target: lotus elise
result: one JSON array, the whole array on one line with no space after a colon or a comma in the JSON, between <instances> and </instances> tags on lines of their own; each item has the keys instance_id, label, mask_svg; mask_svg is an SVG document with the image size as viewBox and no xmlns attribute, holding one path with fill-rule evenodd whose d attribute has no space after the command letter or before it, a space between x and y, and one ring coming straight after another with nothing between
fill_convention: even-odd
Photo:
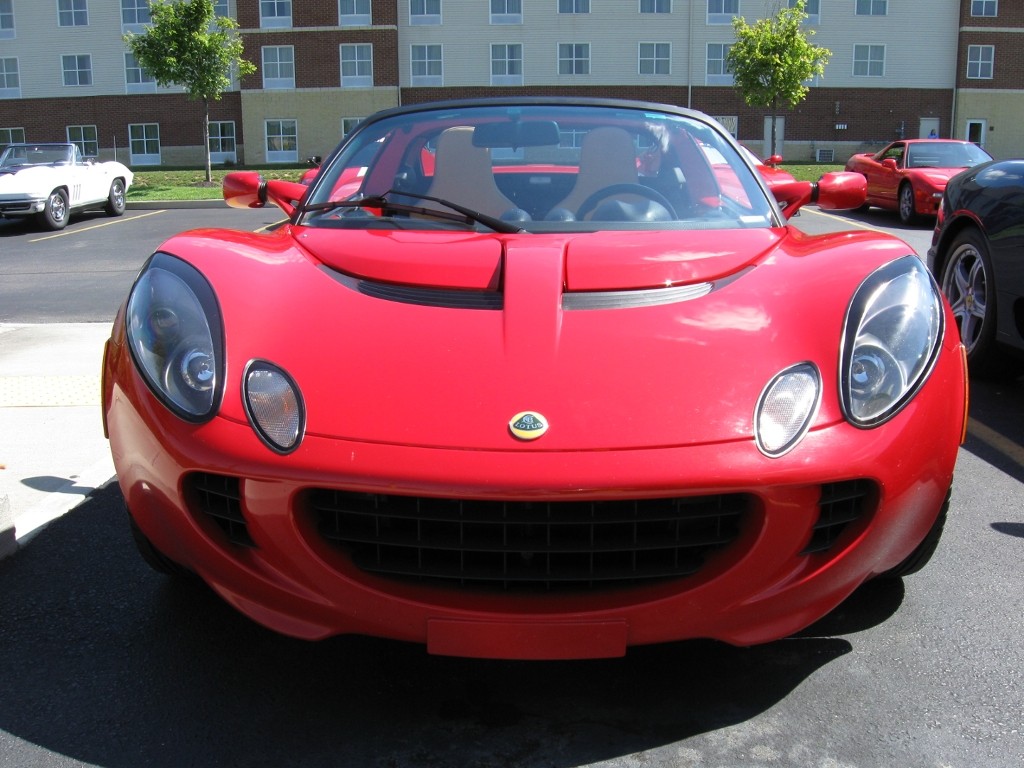
<instances>
[{"instance_id":1,"label":"lotus elise","mask_svg":"<svg viewBox=\"0 0 1024 768\"><path fill-rule=\"evenodd\" d=\"M710 117L681 108L629 101L520 98L440 102L387 110L368 118L327 158L310 186L238 172L224 179L224 196L231 207L279 206L288 219L270 233L201 229L171 237L144 265L114 323L103 361L103 419L136 542L150 564L167 573L198 576L240 612L281 633L309 640L355 633L412 642L440 655L518 659L615 658L635 646L703 637L745 646L789 636L827 614L868 579L908 575L929 560L940 538L966 419L966 362L955 322L931 275L905 242L873 231L810 236L787 223L803 205L853 209L864 203L864 179L843 173L768 186L730 135Z\"/></svg>"}]
</instances>

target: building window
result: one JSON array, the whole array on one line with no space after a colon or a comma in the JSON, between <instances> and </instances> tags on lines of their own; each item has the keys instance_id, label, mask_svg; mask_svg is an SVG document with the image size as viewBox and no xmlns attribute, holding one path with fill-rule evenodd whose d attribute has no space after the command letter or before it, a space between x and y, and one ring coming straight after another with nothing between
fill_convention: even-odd
<instances>
[{"instance_id":1,"label":"building window","mask_svg":"<svg viewBox=\"0 0 1024 768\"><path fill-rule=\"evenodd\" d=\"M671 43L639 43L639 67L638 71L640 75L670 75Z\"/></svg>"},{"instance_id":2,"label":"building window","mask_svg":"<svg viewBox=\"0 0 1024 768\"><path fill-rule=\"evenodd\" d=\"M997 17L998 13L998 0L972 0L971 5L971 16L982 17Z\"/></svg>"},{"instance_id":3,"label":"building window","mask_svg":"<svg viewBox=\"0 0 1024 768\"><path fill-rule=\"evenodd\" d=\"M214 0L214 15L218 18L226 18L230 17L230 13L229 9L228 0Z\"/></svg>"},{"instance_id":4,"label":"building window","mask_svg":"<svg viewBox=\"0 0 1024 768\"><path fill-rule=\"evenodd\" d=\"M160 148L159 123L147 123L145 124L130 124L128 128L131 163L141 165L159 165L161 161Z\"/></svg>"},{"instance_id":5,"label":"building window","mask_svg":"<svg viewBox=\"0 0 1024 768\"><path fill-rule=\"evenodd\" d=\"M372 23L371 0L339 0L339 24L342 26L370 26Z\"/></svg>"},{"instance_id":6,"label":"building window","mask_svg":"<svg viewBox=\"0 0 1024 768\"><path fill-rule=\"evenodd\" d=\"M0 0L0 39L10 39L16 37L15 28L15 23L13 9L13 0Z\"/></svg>"},{"instance_id":7,"label":"building window","mask_svg":"<svg viewBox=\"0 0 1024 768\"><path fill-rule=\"evenodd\" d=\"M860 77L884 77L885 61L885 45L854 45L854 60L853 75Z\"/></svg>"},{"instance_id":8,"label":"building window","mask_svg":"<svg viewBox=\"0 0 1024 768\"><path fill-rule=\"evenodd\" d=\"M298 158L297 139L297 122L293 119L273 119L265 121L265 143L266 161L276 163L297 162Z\"/></svg>"},{"instance_id":9,"label":"building window","mask_svg":"<svg viewBox=\"0 0 1024 768\"><path fill-rule=\"evenodd\" d=\"M490 24L523 24L522 5L522 0L490 0Z\"/></svg>"},{"instance_id":10,"label":"building window","mask_svg":"<svg viewBox=\"0 0 1024 768\"><path fill-rule=\"evenodd\" d=\"M18 59L13 57L0 58L0 98L21 98Z\"/></svg>"},{"instance_id":11,"label":"building window","mask_svg":"<svg viewBox=\"0 0 1024 768\"><path fill-rule=\"evenodd\" d=\"M640 5L639 10L641 14L664 14L671 13L671 0L640 0Z\"/></svg>"},{"instance_id":12,"label":"building window","mask_svg":"<svg viewBox=\"0 0 1024 768\"><path fill-rule=\"evenodd\" d=\"M887 15L887 8L888 0L856 0L856 7L855 11L856 15L862 15L883 16Z\"/></svg>"},{"instance_id":13,"label":"building window","mask_svg":"<svg viewBox=\"0 0 1024 768\"><path fill-rule=\"evenodd\" d=\"M734 78L727 61L727 56L732 44L718 43L708 43L707 47L706 70L706 85L733 85Z\"/></svg>"},{"instance_id":14,"label":"building window","mask_svg":"<svg viewBox=\"0 0 1024 768\"><path fill-rule=\"evenodd\" d=\"M341 75L341 87L373 87L373 65L372 44L341 44L340 49Z\"/></svg>"},{"instance_id":15,"label":"building window","mask_svg":"<svg viewBox=\"0 0 1024 768\"><path fill-rule=\"evenodd\" d=\"M294 46L263 46L262 51L263 73L263 89L295 89Z\"/></svg>"},{"instance_id":16,"label":"building window","mask_svg":"<svg viewBox=\"0 0 1024 768\"><path fill-rule=\"evenodd\" d=\"M994 46L988 45L970 45L968 48L967 79L992 79L994 67Z\"/></svg>"},{"instance_id":17,"label":"building window","mask_svg":"<svg viewBox=\"0 0 1024 768\"><path fill-rule=\"evenodd\" d=\"M438 44L431 45L412 45L411 50L411 85L416 86L439 86L443 84L442 46Z\"/></svg>"},{"instance_id":18,"label":"building window","mask_svg":"<svg viewBox=\"0 0 1024 768\"><path fill-rule=\"evenodd\" d=\"M97 157L99 153L98 142L98 134L96 125L83 125L79 126L67 126L66 131L67 141L77 145L80 152L83 157Z\"/></svg>"},{"instance_id":19,"label":"building window","mask_svg":"<svg viewBox=\"0 0 1024 768\"><path fill-rule=\"evenodd\" d=\"M523 85L523 49L521 44L491 44L491 85Z\"/></svg>"},{"instance_id":20,"label":"building window","mask_svg":"<svg viewBox=\"0 0 1024 768\"><path fill-rule=\"evenodd\" d=\"M152 93L156 91L156 82L154 77L146 70L141 65L133 54L129 52L125 54L126 93Z\"/></svg>"},{"instance_id":21,"label":"building window","mask_svg":"<svg viewBox=\"0 0 1024 768\"><path fill-rule=\"evenodd\" d=\"M210 121L209 126L209 146L211 163L237 162L235 121Z\"/></svg>"},{"instance_id":22,"label":"building window","mask_svg":"<svg viewBox=\"0 0 1024 768\"><path fill-rule=\"evenodd\" d=\"M64 86L85 86L92 85L91 60L91 55L63 55L61 58L62 65L63 81Z\"/></svg>"},{"instance_id":23,"label":"building window","mask_svg":"<svg viewBox=\"0 0 1024 768\"><path fill-rule=\"evenodd\" d=\"M292 5L291 0L260 0L260 24L261 28L271 28L292 27Z\"/></svg>"},{"instance_id":24,"label":"building window","mask_svg":"<svg viewBox=\"0 0 1024 768\"><path fill-rule=\"evenodd\" d=\"M87 0L58 0L58 23L60 27L88 26L88 15Z\"/></svg>"},{"instance_id":25,"label":"building window","mask_svg":"<svg viewBox=\"0 0 1024 768\"><path fill-rule=\"evenodd\" d=\"M807 15L806 23L810 25L816 25L820 24L820 0L805 0L805 4L804 11ZM797 5L798 0L788 0L788 7L792 8Z\"/></svg>"},{"instance_id":26,"label":"building window","mask_svg":"<svg viewBox=\"0 0 1024 768\"><path fill-rule=\"evenodd\" d=\"M558 12L561 14L590 14L590 0L558 0Z\"/></svg>"},{"instance_id":27,"label":"building window","mask_svg":"<svg viewBox=\"0 0 1024 768\"><path fill-rule=\"evenodd\" d=\"M590 45L585 43L558 43L558 75L590 75Z\"/></svg>"},{"instance_id":28,"label":"building window","mask_svg":"<svg viewBox=\"0 0 1024 768\"><path fill-rule=\"evenodd\" d=\"M410 0L410 25L438 25L442 23L441 0Z\"/></svg>"},{"instance_id":29,"label":"building window","mask_svg":"<svg viewBox=\"0 0 1024 768\"><path fill-rule=\"evenodd\" d=\"M121 8L122 26L128 31L133 31L138 32L142 31L141 27L151 21L151 16L149 8L149 0L121 0Z\"/></svg>"},{"instance_id":30,"label":"building window","mask_svg":"<svg viewBox=\"0 0 1024 768\"><path fill-rule=\"evenodd\" d=\"M342 118L341 125L342 138L347 137L359 124L364 118L360 117L348 117Z\"/></svg>"},{"instance_id":31,"label":"building window","mask_svg":"<svg viewBox=\"0 0 1024 768\"><path fill-rule=\"evenodd\" d=\"M740 8L740 4L739 0L708 0L707 5L707 22L709 25L726 24L731 24L733 17L739 15Z\"/></svg>"},{"instance_id":32,"label":"building window","mask_svg":"<svg viewBox=\"0 0 1024 768\"><path fill-rule=\"evenodd\" d=\"M7 145L17 143L25 143L26 139L24 128L0 128L0 152L4 151Z\"/></svg>"}]
</instances>

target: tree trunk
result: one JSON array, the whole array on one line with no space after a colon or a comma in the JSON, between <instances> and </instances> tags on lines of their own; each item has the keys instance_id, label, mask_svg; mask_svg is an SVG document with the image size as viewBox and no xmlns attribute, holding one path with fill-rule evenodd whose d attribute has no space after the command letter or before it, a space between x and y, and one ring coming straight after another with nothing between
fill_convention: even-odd
<instances>
[{"instance_id":1,"label":"tree trunk","mask_svg":"<svg viewBox=\"0 0 1024 768\"><path fill-rule=\"evenodd\" d=\"M203 130L203 140L205 151L205 178L207 183L212 183L212 171L211 162L210 139L209 116L210 109L209 102L209 98L203 98L204 109Z\"/></svg>"}]
</instances>

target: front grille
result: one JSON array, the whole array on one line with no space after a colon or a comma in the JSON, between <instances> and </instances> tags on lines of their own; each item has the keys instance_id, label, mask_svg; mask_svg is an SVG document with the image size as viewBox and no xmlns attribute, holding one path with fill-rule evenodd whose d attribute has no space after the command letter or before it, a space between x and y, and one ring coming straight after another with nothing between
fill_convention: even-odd
<instances>
[{"instance_id":1,"label":"front grille","mask_svg":"<svg viewBox=\"0 0 1024 768\"><path fill-rule=\"evenodd\" d=\"M358 568L380 576L508 591L565 591L638 585L694 575L711 555L726 548L737 539L754 503L753 496L737 494L690 498L582 502L500 501L426 498L316 490L309 493L308 503L320 536L347 554Z\"/></svg>"},{"instance_id":2,"label":"front grille","mask_svg":"<svg viewBox=\"0 0 1024 768\"><path fill-rule=\"evenodd\" d=\"M873 488L872 484L865 479L823 484L819 504L819 516L814 526L811 539L802 554L810 554L824 552L831 548L843 532L852 524L862 519L868 510L869 498Z\"/></svg>"},{"instance_id":3,"label":"front grille","mask_svg":"<svg viewBox=\"0 0 1024 768\"><path fill-rule=\"evenodd\" d=\"M224 532L230 542L240 546L255 547L242 512L240 485L239 478L208 473L192 473L185 478L185 494L194 515L208 519Z\"/></svg>"}]
</instances>

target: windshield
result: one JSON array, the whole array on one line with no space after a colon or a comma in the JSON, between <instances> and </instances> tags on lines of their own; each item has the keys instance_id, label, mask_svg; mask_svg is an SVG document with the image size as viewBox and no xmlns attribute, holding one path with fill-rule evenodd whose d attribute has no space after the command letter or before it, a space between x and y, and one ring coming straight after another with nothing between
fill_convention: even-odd
<instances>
[{"instance_id":1,"label":"windshield","mask_svg":"<svg viewBox=\"0 0 1024 768\"><path fill-rule=\"evenodd\" d=\"M908 144L906 168L968 168L990 160L991 156L975 144L966 142L923 142L914 144Z\"/></svg>"},{"instance_id":2,"label":"windshield","mask_svg":"<svg viewBox=\"0 0 1024 768\"><path fill-rule=\"evenodd\" d=\"M303 206L299 221L310 226L424 229L471 227L503 231L593 231L597 229L674 229L766 227L774 225L776 212L757 178L730 138L709 119L652 110L648 104L637 108L575 104L489 104L398 112L364 122L319 173Z\"/></svg>"},{"instance_id":3,"label":"windshield","mask_svg":"<svg viewBox=\"0 0 1024 768\"><path fill-rule=\"evenodd\" d=\"M9 145L0 156L0 167L11 167L31 165L44 165L70 163L73 159L73 145L56 144L58 145Z\"/></svg>"}]
</instances>

